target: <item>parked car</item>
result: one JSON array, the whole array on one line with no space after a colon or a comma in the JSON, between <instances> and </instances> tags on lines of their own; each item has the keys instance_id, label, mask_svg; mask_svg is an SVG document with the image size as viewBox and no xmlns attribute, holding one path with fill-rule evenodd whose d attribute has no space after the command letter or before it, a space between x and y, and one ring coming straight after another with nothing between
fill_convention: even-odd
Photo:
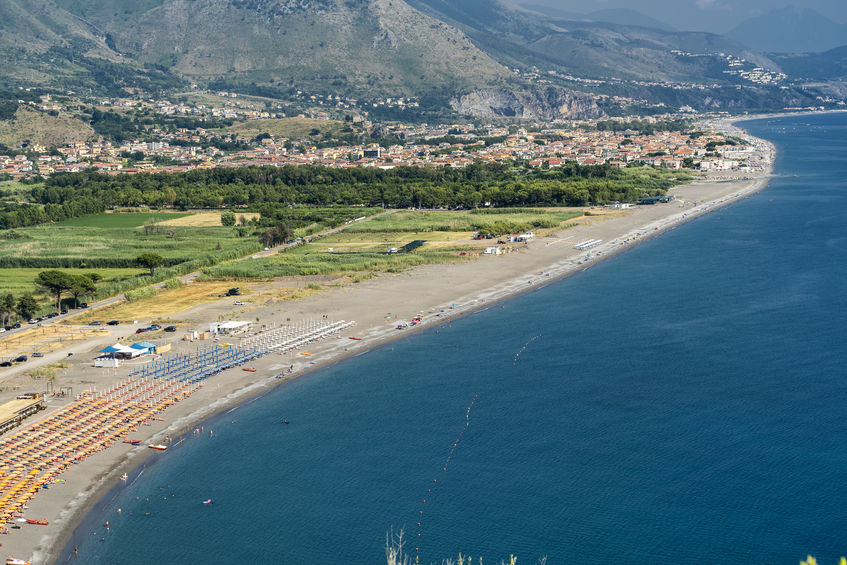
<instances>
[{"instance_id":1,"label":"parked car","mask_svg":"<svg viewBox=\"0 0 847 565\"><path fill-rule=\"evenodd\" d=\"M12 366L12 362L10 361L2 361L4 362L0 362L0 367L8 367Z\"/></svg>"},{"instance_id":2,"label":"parked car","mask_svg":"<svg viewBox=\"0 0 847 565\"><path fill-rule=\"evenodd\" d=\"M63 315L68 313L68 310L65 308L64 307L61 311L62 316Z\"/></svg>"},{"instance_id":3,"label":"parked car","mask_svg":"<svg viewBox=\"0 0 847 565\"><path fill-rule=\"evenodd\" d=\"M148 327L148 331L156 331L162 328L162 326L158 324L153 324Z\"/></svg>"},{"instance_id":4,"label":"parked car","mask_svg":"<svg viewBox=\"0 0 847 565\"><path fill-rule=\"evenodd\" d=\"M17 329L21 327L21 323L19 322L12 325L13 330L14 329Z\"/></svg>"},{"instance_id":5,"label":"parked car","mask_svg":"<svg viewBox=\"0 0 847 565\"><path fill-rule=\"evenodd\" d=\"M246 303L242 301L236 301L235 300L234 305L238 306L242 306L246 305Z\"/></svg>"},{"instance_id":6,"label":"parked car","mask_svg":"<svg viewBox=\"0 0 847 565\"><path fill-rule=\"evenodd\" d=\"M36 324L40 322L41 320L41 318L33 318L28 321L29 324Z\"/></svg>"},{"instance_id":7,"label":"parked car","mask_svg":"<svg viewBox=\"0 0 847 565\"><path fill-rule=\"evenodd\" d=\"M138 328L135 333L137 334L144 333L150 331L150 329L146 327L142 328Z\"/></svg>"},{"instance_id":8,"label":"parked car","mask_svg":"<svg viewBox=\"0 0 847 565\"><path fill-rule=\"evenodd\" d=\"M80 308L87 308L88 306L89 305L85 302L81 303L79 305Z\"/></svg>"},{"instance_id":9,"label":"parked car","mask_svg":"<svg viewBox=\"0 0 847 565\"><path fill-rule=\"evenodd\" d=\"M6 332L8 330L4 328L0 328L0 333Z\"/></svg>"},{"instance_id":10,"label":"parked car","mask_svg":"<svg viewBox=\"0 0 847 565\"><path fill-rule=\"evenodd\" d=\"M6 331L10 331L13 327L14 326L8 325L3 328L5 332Z\"/></svg>"},{"instance_id":11,"label":"parked car","mask_svg":"<svg viewBox=\"0 0 847 565\"><path fill-rule=\"evenodd\" d=\"M241 294L240 288L235 287L237 288L230 288L227 292L226 296L237 296Z\"/></svg>"},{"instance_id":12,"label":"parked car","mask_svg":"<svg viewBox=\"0 0 847 565\"><path fill-rule=\"evenodd\" d=\"M98 326L102 325L102 322L100 321L93 321L89 323L89 325L94 326Z\"/></svg>"},{"instance_id":13,"label":"parked car","mask_svg":"<svg viewBox=\"0 0 847 565\"><path fill-rule=\"evenodd\" d=\"M53 318L58 316L60 314L57 312L51 312L45 317L49 318Z\"/></svg>"},{"instance_id":14,"label":"parked car","mask_svg":"<svg viewBox=\"0 0 847 565\"><path fill-rule=\"evenodd\" d=\"M44 357L44 354L39 352L34 352L31 354L33 358L39 358Z\"/></svg>"},{"instance_id":15,"label":"parked car","mask_svg":"<svg viewBox=\"0 0 847 565\"><path fill-rule=\"evenodd\" d=\"M14 360L15 363L19 363L26 362L28 359L29 358L25 355L21 355L17 357Z\"/></svg>"},{"instance_id":16,"label":"parked car","mask_svg":"<svg viewBox=\"0 0 847 565\"><path fill-rule=\"evenodd\" d=\"M106 323L110 326L115 326L119 325L119 321L117 320L112 320Z\"/></svg>"},{"instance_id":17,"label":"parked car","mask_svg":"<svg viewBox=\"0 0 847 565\"><path fill-rule=\"evenodd\" d=\"M176 332L177 329L176 326L168 326L164 328L165 333L166 332Z\"/></svg>"}]
</instances>

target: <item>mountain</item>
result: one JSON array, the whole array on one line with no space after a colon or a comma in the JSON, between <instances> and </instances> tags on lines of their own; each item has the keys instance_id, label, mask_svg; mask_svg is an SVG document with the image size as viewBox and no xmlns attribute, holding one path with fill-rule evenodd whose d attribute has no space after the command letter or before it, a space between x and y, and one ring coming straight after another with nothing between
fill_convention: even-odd
<instances>
[{"instance_id":1,"label":"mountain","mask_svg":"<svg viewBox=\"0 0 847 565\"><path fill-rule=\"evenodd\" d=\"M708 57L681 57L674 51L698 54L730 54L766 68L778 68L772 61L737 42L718 35L699 32L671 32L643 27L541 15L524 9L514 8L498 0L464 0L460 2L444 0L408 0L413 6L460 27L480 48L510 67L528 67L551 68L576 76L599 79L614 78L654 81L726 81L725 69Z\"/></svg>"},{"instance_id":2,"label":"mountain","mask_svg":"<svg viewBox=\"0 0 847 565\"><path fill-rule=\"evenodd\" d=\"M427 91L467 89L477 85L492 86L508 74L507 70L471 43L460 30L416 11L402 0L148 0L139 4L123 0L65 0L65 7L105 31L116 50L146 64L157 65L187 79L203 83L211 80L316 90L361 94L369 92L381 95L412 95Z\"/></svg>"},{"instance_id":3,"label":"mountain","mask_svg":"<svg viewBox=\"0 0 847 565\"><path fill-rule=\"evenodd\" d=\"M727 36L736 40L753 49L765 52L791 53L824 51L847 44L847 25L835 22L812 9L787 6L784 8L772 10L760 16L745 20L728 32Z\"/></svg>"},{"instance_id":4,"label":"mountain","mask_svg":"<svg viewBox=\"0 0 847 565\"><path fill-rule=\"evenodd\" d=\"M668 31L677 31L674 27L660 20L651 17L631 8L610 8L584 13L575 12L564 10L559 7L530 3L519 3L518 7L526 11L560 19L564 19L613 23L624 25L644 27Z\"/></svg>"},{"instance_id":5,"label":"mountain","mask_svg":"<svg viewBox=\"0 0 847 565\"><path fill-rule=\"evenodd\" d=\"M310 94L333 94L359 99L376 119L407 118L370 103L388 97L414 97L420 101L417 119L441 119L452 110L474 116L536 119L579 118L643 109L659 111L686 105L701 109L768 108L808 104L817 94L768 82L781 69L773 60L723 36L708 33L672 31L661 22L628 9L607 9L578 17L544 8L545 0L532 0L531 8L514 6L507 0L0 0L0 78L6 86L48 86L100 94L138 94L187 88L188 84L283 99L309 99Z\"/></svg>"},{"instance_id":6,"label":"mountain","mask_svg":"<svg viewBox=\"0 0 847 565\"><path fill-rule=\"evenodd\" d=\"M811 80L826 81L832 80L847 81L847 46L843 46L821 53L783 54L773 55L775 61L789 74Z\"/></svg>"},{"instance_id":7,"label":"mountain","mask_svg":"<svg viewBox=\"0 0 847 565\"><path fill-rule=\"evenodd\" d=\"M3 61L0 71L0 77L5 86L19 85L36 86L48 84L54 87L71 89L90 88L99 92L115 92L133 89L151 91L163 88L172 88L181 84L180 79L159 70L147 68L113 50L108 44L106 34L86 21L62 9L51 0L0 0L0 57Z\"/></svg>"},{"instance_id":8,"label":"mountain","mask_svg":"<svg viewBox=\"0 0 847 565\"><path fill-rule=\"evenodd\" d=\"M610 8L591 12L586 15L592 21L613 23L630 26L636 26L649 28L672 32L678 31L674 27L660 20L653 18L633 9L627 8Z\"/></svg>"}]
</instances>

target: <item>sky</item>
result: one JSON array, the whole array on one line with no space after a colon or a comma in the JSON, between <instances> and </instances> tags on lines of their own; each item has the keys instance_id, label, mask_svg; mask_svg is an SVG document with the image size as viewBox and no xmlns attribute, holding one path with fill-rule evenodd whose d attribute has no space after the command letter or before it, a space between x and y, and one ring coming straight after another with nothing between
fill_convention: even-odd
<instances>
[{"instance_id":1,"label":"sky","mask_svg":"<svg viewBox=\"0 0 847 565\"><path fill-rule=\"evenodd\" d=\"M681 31L707 31L715 33L726 33L742 20L790 5L816 10L828 18L839 23L847 23L847 0L602 0L593 0L589 2L582 0L516 0L518 3L544 5L582 14L604 9L619 8L629 8L666 23Z\"/></svg>"}]
</instances>

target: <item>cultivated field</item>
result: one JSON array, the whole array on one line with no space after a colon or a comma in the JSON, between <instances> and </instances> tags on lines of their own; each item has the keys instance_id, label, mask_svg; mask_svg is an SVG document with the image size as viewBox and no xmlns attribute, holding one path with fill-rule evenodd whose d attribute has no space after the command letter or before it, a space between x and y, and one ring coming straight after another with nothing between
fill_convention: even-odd
<instances>
[{"instance_id":1,"label":"cultivated field","mask_svg":"<svg viewBox=\"0 0 847 565\"><path fill-rule=\"evenodd\" d=\"M157 222L161 225L168 226L199 227L221 227L221 212L198 212L196 213L186 214L179 217ZM247 221L259 218L261 214L248 212L236 213L236 217L239 221L242 217Z\"/></svg>"},{"instance_id":2,"label":"cultivated field","mask_svg":"<svg viewBox=\"0 0 847 565\"><path fill-rule=\"evenodd\" d=\"M481 247L492 241L472 242L473 231L500 235L531 230L541 234L562 229L585 214L582 210L551 208L547 209L507 209L452 211L400 211L353 225L343 231L271 257L224 263L203 270L204 276L213 279L266 279L283 276L331 275L354 275L364 273L397 272L419 265L467 261L482 251ZM398 253L388 253L389 248L398 248ZM411 249L403 249L411 243Z\"/></svg>"},{"instance_id":3,"label":"cultivated field","mask_svg":"<svg viewBox=\"0 0 847 565\"><path fill-rule=\"evenodd\" d=\"M464 210L460 211L401 211L376 218L371 221L353 226L344 232L349 233L407 232L419 234L423 232L449 232L458 233L495 231L498 235L513 232L549 229L561 229L566 222L583 216L584 211L565 208L498 208L494 209Z\"/></svg>"},{"instance_id":4,"label":"cultivated field","mask_svg":"<svg viewBox=\"0 0 847 565\"><path fill-rule=\"evenodd\" d=\"M219 243L222 249L228 249L243 243L243 239L237 238L233 230L222 226L197 228L187 227L172 227L148 233L141 227L150 214L101 214L70 220L56 224L16 229L20 237L13 239L0 239L0 258L25 258L31 263L41 259L45 268L51 268L49 258L74 258L85 259L93 266L112 262L107 266L129 266L140 253L154 252L173 262L186 261L217 250Z\"/></svg>"},{"instance_id":5,"label":"cultivated field","mask_svg":"<svg viewBox=\"0 0 847 565\"><path fill-rule=\"evenodd\" d=\"M126 212L97 214L68 219L53 225L58 226L93 227L106 229L111 228L131 228L140 227L148 222L165 223L168 221L182 218L193 215L192 213L168 212L150 211L152 212Z\"/></svg>"},{"instance_id":6,"label":"cultivated field","mask_svg":"<svg viewBox=\"0 0 847 565\"><path fill-rule=\"evenodd\" d=\"M251 253L261 248L256 237L238 238L234 229L218 225L213 227L175 226L159 226L145 227L151 220L158 221L191 217L192 213L106 213L76 218L59 223L16 229L10 238L0 239L0 288L17 296L36 290L34 281L39 272L50 269L56 269L75 274L87 274L96 273L103 278L97 285L107 294L117 294L151 282L148 269L136 266L136 257L144 253L154 253L163 257L165 262L158 272L171 277L214 264L224 258L229 259ZM37 293L35 298L46 305L55 300L44 293ZM93 297L84 297L85 302Z\"/></svg>"}]
</instances>

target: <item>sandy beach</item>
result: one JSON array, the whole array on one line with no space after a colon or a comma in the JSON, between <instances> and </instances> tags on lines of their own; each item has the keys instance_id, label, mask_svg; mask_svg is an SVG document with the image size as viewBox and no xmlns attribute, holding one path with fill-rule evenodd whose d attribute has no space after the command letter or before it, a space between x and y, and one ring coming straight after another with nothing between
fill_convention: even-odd
<instances>
[{"instance_id":1,"label":"sandy beach","mask_svg":"<svg viewBox=\"0 0 847 565\"><path fill-rule=\"evenodd\" d=\"M4 556L26 558L39 565L55 562L88 512L113 486L122 484L119 476L132 470L149 457L169 457L173 454L147 449L148 443L159 443L189 433L204 420L217 413L311 371L378 347L390 340L407 337L458 316L491 306L497 301L578 272L652 237L759 191L767 185L774 156L772 147L764 157L766 172L759 174L733 172L711 173L709 178L671 189L674 199L668 203L634 207L590 218L575 227L529 242L510 254L483 256L472 262L448 265L431 265L323 290L296 301L251 304L235 309L232 297L173 314L180 319L194 322L198 330L223 317L253 321L255 326L262 324L280 326L324 319L354 321L355 325L302 349L285 353L274 352L250 363L253 373L236 367L207 378L197 391L167 409L160 420L152 420L131 435L141 441L140 447L117 442L61 473L64 483L55 484L28 501L25 516L50 521L47 526L25 524L0 537ZM128 368L96 369L90 366L93 353L131 331L121 327L111 336L97 337L73 347L78 359L61 381L63 386L72 386L75 394L91 386L101 391L127 377ZM69 398L48 397L48 409L26 421L25 426L32 426L74 402ZM199 344L181 341L182 333L167 338L176 351L191 351ZM397 330L397 325L420 315L422 324ZM576 243L600 239L600 244L585 250L575 249ZM14 397L8 390L0 396L0 402ZM276 378L289 368L294 369L283 378Z\"/></svg>"}]
</instances>

